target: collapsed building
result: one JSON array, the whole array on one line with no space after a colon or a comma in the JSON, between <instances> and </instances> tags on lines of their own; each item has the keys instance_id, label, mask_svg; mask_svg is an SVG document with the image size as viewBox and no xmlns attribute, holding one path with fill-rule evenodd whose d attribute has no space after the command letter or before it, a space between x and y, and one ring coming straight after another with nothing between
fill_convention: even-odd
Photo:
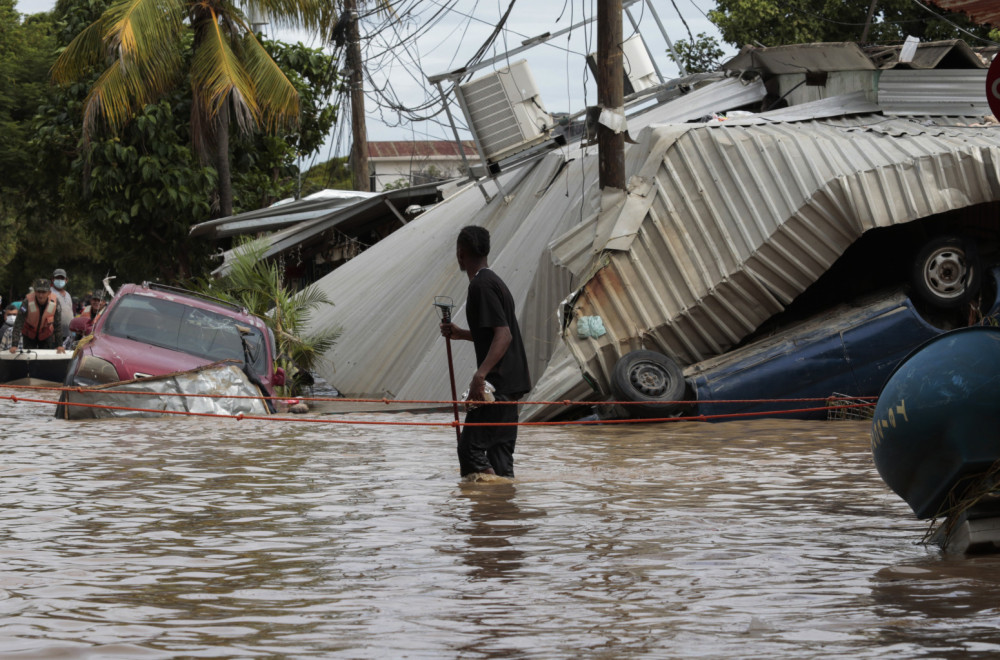
<instances>
[{"instance_id":1,"label":"collapsed building","mask_svg":"<svg viewBox=\"0 0 1000 660\"><path fill-rule=\"evenodd\" d=\"M984 89L991 52L976 52L959 40L916 45L911 54L900 48L863 48L851 43L744 49L717 74L691 76L661 84L644 94L645 105L627 116L626 190L599 190L597 148L586 139L542 146L512 166L488 162L482 176L459 187L436 187L443 200L422 206L422 212L315 282L335 303L313 315L313 327L339 326L344 333L321 361L320 374L346 396L410 400L451 399L445 351L432 302L437 295L464 302L467 280L454 261L454 242L460 228L470 223L488 228L494 242L489 264L507 283L516 301L535 388L526 398L532 401L605 400L613 367L628 352L642 348L664 353L685 367L728 351L784 310L827 273L863 238L890 231L927 235L946 230L970 235L985 248L1000 235L1000 128L990 119ZM317 226L349 226L354 213L380 204L369 197L302 221ZM285 240L301 226L295 215L306 201L259 212L285 227L267 240ZM459 389L476 367L471 343L453 345ZM559 404L526 405L524 419L550 419L565 411ZM882 241L907 253L909 241ZM464 310L458 306L454 321L464 324Z\"/></svg>"}]
</instances>

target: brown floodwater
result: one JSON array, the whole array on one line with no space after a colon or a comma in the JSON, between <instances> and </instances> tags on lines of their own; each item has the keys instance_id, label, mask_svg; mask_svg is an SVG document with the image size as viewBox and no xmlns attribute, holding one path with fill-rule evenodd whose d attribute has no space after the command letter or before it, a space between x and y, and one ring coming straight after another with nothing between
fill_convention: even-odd
<instances>
[{"instance_id":1,"label":"brown floodwater","mask_svg":"<svg viewBox=\"0 0 1000 660\"><path fill-rule=\"evenodd\" d=\"M1000 653L1000 560L993 556L948 558L918 543L927 527L881 481L872 465L866 422L756 421L521 429L516 456L517 480L511 484L459 482L451 428L185 419L70 422L53 419L48 404L0 400L0 415L6 431L0 443L0 658L649 658L986 657ZM447 421L446 415L351 415L353 421Z\"/></svg>"}]
</instances>

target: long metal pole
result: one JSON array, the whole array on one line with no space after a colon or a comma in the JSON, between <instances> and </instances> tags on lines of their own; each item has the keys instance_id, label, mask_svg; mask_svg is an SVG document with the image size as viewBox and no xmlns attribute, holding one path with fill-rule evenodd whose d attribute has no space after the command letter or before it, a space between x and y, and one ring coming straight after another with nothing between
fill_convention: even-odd
<instances>
[{"instance_id":1,"label":"long metal pole","mask_svg":"<svg viewBox=\"0 0 1000 660\"><path fill-rule=\"evenodd\" d=\"M452 402L457 440L460 441L461 437L461 430L459 422L459 413L458 402L452 354L450 337L445 337L446 341L446 349L452 398ZM446 323L451 323L450 310L444 309L442 315L442 320Z\"/></svg>"},{"instance_id":2,"label":"long metal pole","mask_svg":"<svg viewBox=\"0 0 1000 660\"><path fill-rule=\"evenodd\" d=\"M681 76L686 76L687 72L685 67L676 50L653 4L652 0L646 0L647 7L653 17L663 36L674 59L678 66Z\"/></svg>"}]
</instances>

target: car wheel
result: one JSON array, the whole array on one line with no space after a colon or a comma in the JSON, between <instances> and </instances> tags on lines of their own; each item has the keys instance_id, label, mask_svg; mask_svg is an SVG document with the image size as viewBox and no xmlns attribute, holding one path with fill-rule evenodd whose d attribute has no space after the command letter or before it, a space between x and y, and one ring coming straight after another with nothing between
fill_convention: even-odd
<instances>
[{"instance_id":1,"label":"car wheel","mask_svg":"<svg viewBox=\"0 0 1000 660\"><path fill-rule=\"evenodd\" d=\"M978 292L981 276L981 269L978 257L973 247L967 242L955 236L942 236L928 241L917 255L913 267L911 282L916 296L925 302L939 309L952 309L963 305L971 300Z\"/></svg>"},{"instance_id":2,"label":"car wheel","mask_svg":"<svg viewBox=\"0 0 1000 660\"><path fill-rule=\"evenodd\" d=\"M683 400L686 386L681 369L674 360L662 354L646 350L639 350L628 353L617 361L613 370L611 384L613 394L619 401L642 402L648 405L630 405L626 408L632 418L655 418L675 415L682 411L684 406L676 402Z\"/></svg>"}]
</instances>

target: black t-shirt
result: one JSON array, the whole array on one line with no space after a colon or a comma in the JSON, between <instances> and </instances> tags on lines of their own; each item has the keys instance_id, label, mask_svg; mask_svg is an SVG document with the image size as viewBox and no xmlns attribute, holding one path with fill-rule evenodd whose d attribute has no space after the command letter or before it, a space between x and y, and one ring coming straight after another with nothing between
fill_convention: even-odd
<instances>
[{"instance_id":1,"label":"black t-shirt","mask_svg":"<svg viewBox=\"0 0 1000 660\"><path fill-rule=\"evenodd\" d=\"M470 282L466 307L466 315L473 340L478 364L482 364L488 353L496 327L508 327L512 337L508 350L485 378L496 388L496 392L517 400L531 389L526 355L515 314L514 301L505 283L491 270L483 267Z\"/></svg>"}]
</instances>

